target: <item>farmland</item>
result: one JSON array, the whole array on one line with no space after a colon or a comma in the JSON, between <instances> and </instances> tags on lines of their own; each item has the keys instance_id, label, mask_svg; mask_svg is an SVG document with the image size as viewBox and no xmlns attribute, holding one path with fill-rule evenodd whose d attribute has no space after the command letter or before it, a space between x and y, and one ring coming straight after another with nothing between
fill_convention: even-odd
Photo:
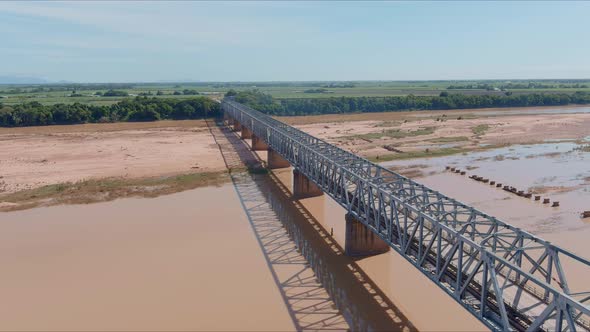
<instances>
[{"instance_id":1,"label":"farmland","mask_svg":"<svg viewBox=\"0 0 590 332\"><path fill-rule=\"evenodd\" d=\"M194 93L218 98L231 89L238 91L257 89L278 99L343 97L375 97L415 95L420 96L437 96L441 93L473 95L493 95L543 93L573 93L577 91L590 91L590 80L484 80L482 81L361 81L339 82L239 82L229 83L207 82L175 83L80 84L76 83L36 85L0 85L0 103L11 105L34 101L44 104L69 103L81 103L100 106L113 104L125 98L125 96L101 96L96 93L104 93L110 89L126 92L130 97L146 95L161 98L170 98L185 99L194 97ZM513 85L515 88L500 88ZM186 90L190 94L183 94Z\"/></svg>"}]
</instances>

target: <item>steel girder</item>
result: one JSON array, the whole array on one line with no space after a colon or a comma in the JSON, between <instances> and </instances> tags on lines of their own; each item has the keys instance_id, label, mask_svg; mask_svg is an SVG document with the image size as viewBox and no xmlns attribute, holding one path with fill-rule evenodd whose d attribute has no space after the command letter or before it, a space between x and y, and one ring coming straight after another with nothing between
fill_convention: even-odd
<instances>
[{"instance_id":1,"label":"steel girder","mask_svg":"<svg viewBox=\"0 0 590 332\"><path fill-rule=\"evenodd\" d=\"M492 330L512 330L527 331L546 330L563 331L590 330L590 291L586 289L589 279L584 279L573 287L568 283L568 275L577 274L590 277L590 264L588 260L409 179L248 107L227 98L221 103L223 111L249 129L352 214Z\"/></svg>"}]
</instances>

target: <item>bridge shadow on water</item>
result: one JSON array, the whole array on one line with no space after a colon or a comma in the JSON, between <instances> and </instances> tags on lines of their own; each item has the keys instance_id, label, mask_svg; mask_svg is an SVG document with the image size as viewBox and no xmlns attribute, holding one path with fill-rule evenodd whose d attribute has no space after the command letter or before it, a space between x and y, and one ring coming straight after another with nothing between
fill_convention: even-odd
<instances>
[{"instance_id":1,"label":"bridge shadow on water","mask_svg":"<svg viewBox=\"0 0 590 332\"><path fill-rule=\"evenodd\" d=\"M344 255L344 251L317 220L299 201L292 198L289 189L271 172L264 172L262 161L239 136L220 123L208 122L211 132L219 147L227 167L230 171L234 186L295 326L297 330L413 331L417 330L370 278L359 268L354 259Z\"/></svg>"}]
</instances>

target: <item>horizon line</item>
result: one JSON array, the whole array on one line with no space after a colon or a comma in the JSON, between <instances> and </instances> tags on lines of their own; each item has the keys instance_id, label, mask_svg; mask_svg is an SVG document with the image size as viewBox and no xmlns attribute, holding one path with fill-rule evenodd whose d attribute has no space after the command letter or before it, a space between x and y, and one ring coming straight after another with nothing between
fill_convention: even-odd
<instances>
[{"instance_id":1,"label":"horizon line","mask_svg":"<svg viewBox=\"0 0 590 332\"><path fill-rule=\"evenodd\" d=\"M220 80L205 80L201 81L191 80L177 80L141 81L97 81L93 82L71 81L64 80L58 81L52 81L32 83L0 83L0 85L48 85L71 84L149 84L166 83L170 84L177 83L260 83L314 83L337 82L441 82L464 81L542 81L561 80L590 81L590 77L586 78L560 78L554 77L552 78L490 78L468 79L395 79L389 80L377 79L373 80L369 79L331 80L230 80L226 81ZM46 79L31 77L23 77L21 78L42 79Z\"/></svg>"}]
</instances>

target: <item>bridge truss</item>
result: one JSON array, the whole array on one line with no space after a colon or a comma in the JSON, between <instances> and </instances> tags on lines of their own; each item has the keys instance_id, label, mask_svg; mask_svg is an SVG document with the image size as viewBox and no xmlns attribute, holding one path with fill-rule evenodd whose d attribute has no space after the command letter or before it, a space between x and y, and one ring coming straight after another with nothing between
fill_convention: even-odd
<instances>
[{"instance_id":1,"label":"bridge truss","mask_svg":"<svg viewBox=\"0 0 590 332\"><path fill-rule=\"evenodd\" d=\"M230 117L249 129L312 181L459 303L492 330L537 331L590 331L590 261L529 233L358 156L310 135L251 108L227 98L222 103L222 109Z\"/></svg>"}]
</instances>

